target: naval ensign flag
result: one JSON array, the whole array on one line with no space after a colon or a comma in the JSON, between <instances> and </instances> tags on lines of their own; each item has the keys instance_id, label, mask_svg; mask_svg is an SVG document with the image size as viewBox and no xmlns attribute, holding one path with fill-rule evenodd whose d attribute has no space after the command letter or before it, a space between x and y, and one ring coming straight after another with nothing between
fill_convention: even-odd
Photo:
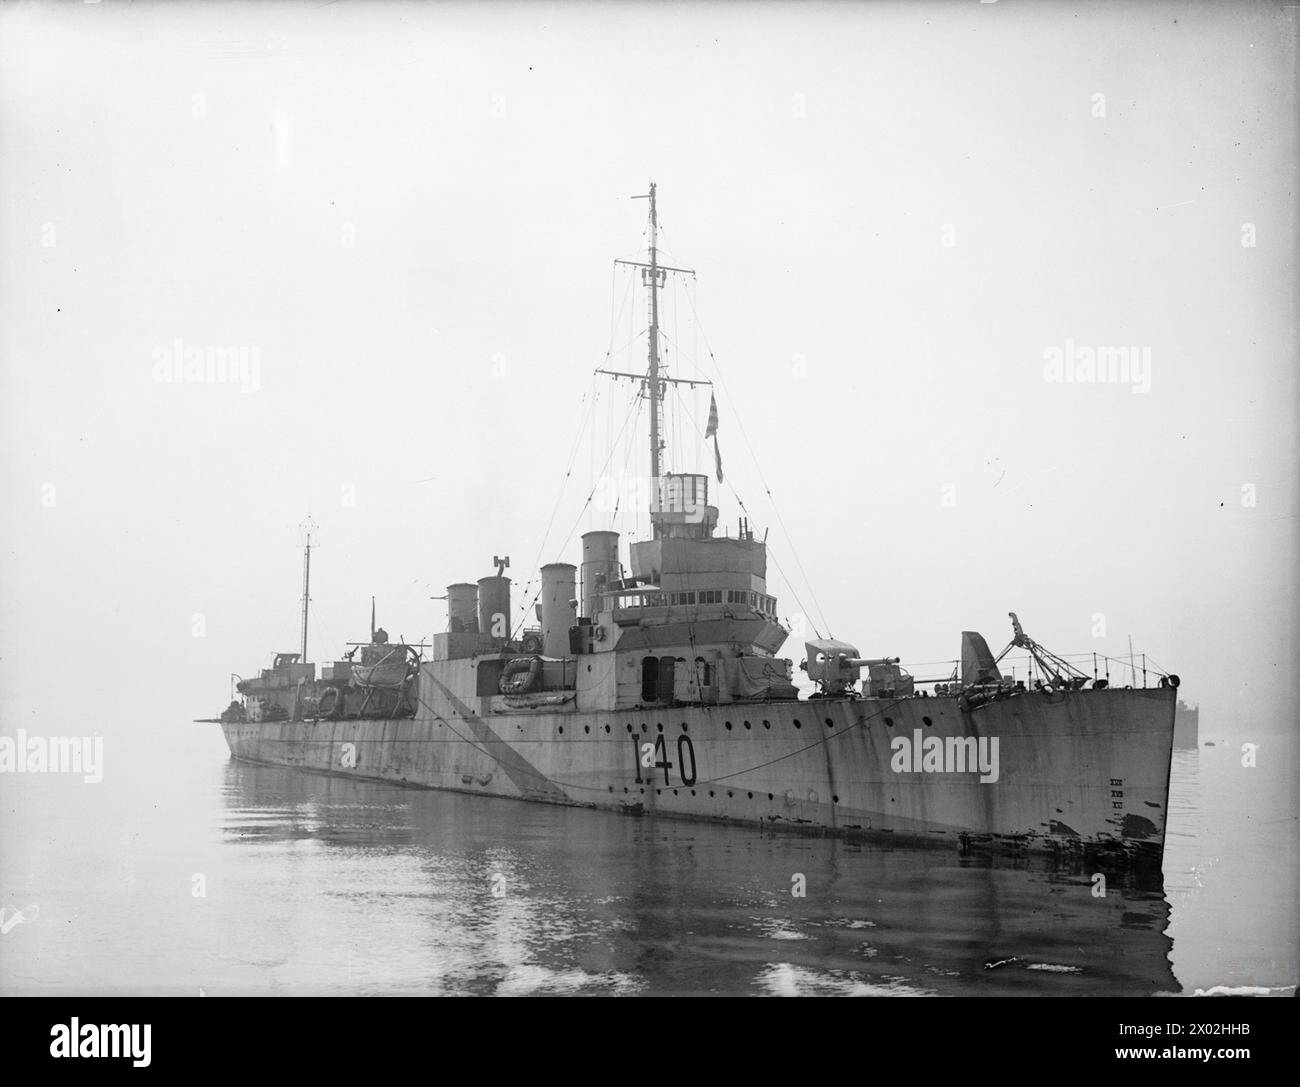
<instances>
[{"instance_id":1,"label":"naval ensign flag","mask_svg":"<svg viewBox=\"0 0 1300 1087\"><path fill-rule=\"evenodd\" d=\"M714 443L717 479L720 484L723 480L723 470L717 436L718 424L718 413L715 396L711 393L709 416L705 434L705 438L713 437Z\"/></svg>"}]
</instances>

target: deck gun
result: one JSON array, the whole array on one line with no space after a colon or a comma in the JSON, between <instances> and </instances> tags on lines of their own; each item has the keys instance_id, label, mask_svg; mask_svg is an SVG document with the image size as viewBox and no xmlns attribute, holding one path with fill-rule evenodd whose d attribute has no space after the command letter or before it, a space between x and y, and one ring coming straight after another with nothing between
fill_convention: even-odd
<instances>
[{"instance_id":1,"label":"deck gun","mask_svg":"<svg viewBox=\"0 0 1300 1087\"><path fill-rule=\"evenodd\" d=\"M913 677L899 666L900 657L863 658L856 647L848 643L830 639L805 642L807 658L800 666L821 689L820 693L827 697L848 695L859 679L862 667L868 668L868 678L861 693L868 697L898 697L912 695L914 685Z\"/></svg>"}]
</instances>

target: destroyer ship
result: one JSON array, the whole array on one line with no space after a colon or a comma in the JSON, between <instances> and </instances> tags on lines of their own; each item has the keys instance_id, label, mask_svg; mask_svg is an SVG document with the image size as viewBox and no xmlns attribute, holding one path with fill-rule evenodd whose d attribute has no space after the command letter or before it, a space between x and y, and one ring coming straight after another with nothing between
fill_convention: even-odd
<instances>
[{"instance_id":1,"label":"destroyer ship","mask_svg":"<svg viewBox=\"0 0 1300 1087\"><path fill-rule=\"evenodd\" d=\"M494 559L495 573L447 585L448 628L425 645L395 643L371 620L371 639L317 670L306 654L311 538L306 541L301 652L277 654L271 668L237 684L237 695L219 719L234 759L412 786L658 817L680 817L915 845L1159 863L1165 836L1178 676L1156 673L1154 685L1116 686L1049 651L1026 634L1013 612L1008 646L995 656L981 633L965 631L950 675L916 679L897 656L864 654L858 644L887 645L880 632L866 630L860 643L819 636L804 640L801 663L778 655L791 632L767 583L767 545L742 518L737 533L721 532L709 473L662 472L661 408L666 388L688 380L668 375L661 361L659 298L668 274L688 273L660 259L655 188L650 185L647 259L615 262L636 268L649 298L648 365L644 373L597 372L637 380L649 413L649 537L625 543L613 528L585 532L578 563L552 562L539 570L540 591L522 609L539 623L530 630L513 621L508 558ZM1022 675L1006 664L1013 649L1027 665ZM717 435L713 397L708 437ZM796 666L810 691L795 686Z\"/></svg>"}]
</instances>

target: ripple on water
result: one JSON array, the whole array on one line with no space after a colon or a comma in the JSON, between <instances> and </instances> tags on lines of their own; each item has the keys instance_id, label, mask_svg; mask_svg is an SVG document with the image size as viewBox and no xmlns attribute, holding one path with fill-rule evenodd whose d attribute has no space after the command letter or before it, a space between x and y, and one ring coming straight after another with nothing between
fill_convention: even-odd
<instances>
[{"instance_id":1,"label":"ripple on water","mask_svg":"<svg viewBox=\"0 0 1300 1087\"><path fill-rule=\"evenodd\" d=\"M868 979L853 971L835 970L816 970L788 963L767 964L756 978L757 984L768 994L782 996L915 996L936 995L934 991L909 984L901 978L891 977Z\"/></svg>"},{"instance_id":2,"label":"ripple on water","mask_svg":"<svg viewBox=\"0 0 1300 1087\"><path fill-rule=\"evenodd\" d=\"M643 983L630 975L614 972L594 974L579 968L557 970L529 962L511 967L496 987L495 993L502 996L599 994L610 995L629 995L639 991Z\"/></svg>"},{"instance_id":3,"label":"ripple on water","mask_svg":"<svg viewBox=\"0 0 1300 1087\"><path fill-rule=\"evenodd\" d=\"M796 941L812 939L809 934L799 932L790 926L794 923L788 919L768 918L753 918L761 935L768 939Z\"/></svg>"}]
</instances>

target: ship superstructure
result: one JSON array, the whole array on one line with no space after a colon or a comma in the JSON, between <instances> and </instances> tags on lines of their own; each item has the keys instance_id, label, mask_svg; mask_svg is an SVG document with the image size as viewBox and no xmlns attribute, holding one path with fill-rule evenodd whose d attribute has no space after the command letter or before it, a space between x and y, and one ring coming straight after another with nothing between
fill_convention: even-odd
<instances>
[{"instance_id":1,"label":"ship superstructure","mask_svg":"<svg viewBox=\"0 0 1300 1087\"><path fill-rule=\"evenodd\" d=\"M649 294L648 366L640 379L650 410L650 534L625 546L618 531L600 528L582 535L580 563L553 562L540 568L536 631L513 625L508 559L497 559L495 574L447 585L448 629L426 646L394 644L372 623L371 640L317 674L303 653L279 655L274 667L244 686L221 720L233 757L404 784L545 802L975 848L987 846L1158 859L1163 850L1177 677L1160 675L1158 687L1116 687L1082 672L1028 637L1012 614L1012 641L997 658L978 632L961 633L961 656L950 677L916 680L897 657L865 655L851 642L818 636L804 642L800 669L818 690L801 698L792 659L778 656L789 635L767 581L767 547L743 518L736 534L721 534L708 474L661 471L660 401L673 379L660 370L658 295L670 269L658 259L656 192L650 185L648 260L635 261ZM1007 673L1003 659L1013 648L1027 655L1031 668L1022 679Z\"/></svg>"}]
</instances>

